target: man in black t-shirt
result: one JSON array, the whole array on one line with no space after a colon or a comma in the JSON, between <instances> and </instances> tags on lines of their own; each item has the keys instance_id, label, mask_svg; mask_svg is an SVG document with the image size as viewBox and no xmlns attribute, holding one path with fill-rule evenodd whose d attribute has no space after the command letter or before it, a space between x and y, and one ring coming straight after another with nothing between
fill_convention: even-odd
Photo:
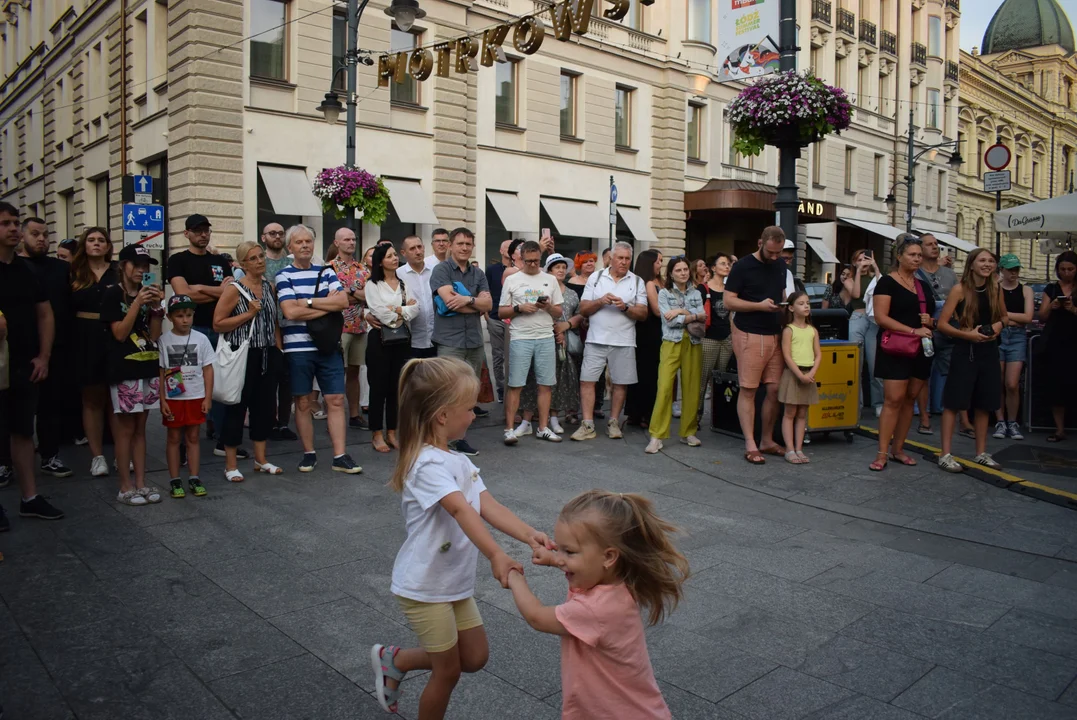
<instances>
[{"instance_id":1,"label":"man in black t-shirt","mask_svg":"<svg viewBox=\"0 0 1077 720\"><path fill-rule=\"evenodd\" d=\"M70 477L74 472L63 464L58 455L61 441L61 427L65 411L69 411L70 399L78 393L71 367L72 358L70 350L72 312L70 303L71 289L69 276L70 264L48 255L50 245L48 228L43 218L31 217L22 221L22 255L37 275L53 312L55 332L48 377L40 383L36 424L41 473L60 478Z\"/></svg>"},{"instance_id":2,"label":"man in black t-shirt","mask_svg":"<svg viewBox=\"0 0 1077 720\"><path fill-rule=\"evenodd\" d=\"M33 445L34 421L39 383L48 376L54 329L52 311L41 281L25 259L14 254L21 237L18 209L5 202L0 202L0 339L6 340L8 345L9 387L0 392L0 437L10 437L10 450L16 476L21 490L20 516L54 520L62 518L64 514L37 494L33 463L34 449ZM0 531L7 531L11 526L0 507ZM10 483L10 474L0 475L0 488Z\"/></svg>"},{"instance_id":3,"label":"man in black t-shirt","mask_svg":"<svg viewBox=\"0 0 1077 720\"><path fill-rule=\"evenodd\" d=\"M787 267L781 256L786 237L780 227L771 226L764 229L756 252L739 260L734 264L725 284L724 305L733 314L733 347L737 360L739 391L737 411L746 445L745 457L751 464L764 464L763 454L783 455L782 449L773 441L773 431L778 415L777 391L784 365L781 344L782 320L785 308L780 304L785 300ZM761 384L766 386L763 404L761 437L758 446L754 440L756 393Z\"/></svg>"},{"instance_id":4,"label":"man in black t-shirt","mask_svg":"<svg viewBox=\"0 0 1077 720\"><path fill-rule=\"evenodd\" d=\"M224 286L233 281L232 269L222 256L207 251L211 238L211 222L202 214L193 214L186 219L184 235L189 243L189 248L170 256L167 264L168 280L175 294L190 296L197 304L194 318L193 329L206 335L213 347L217 347L218 335L213 329L213 315ZM212 437L223 428L225 406L215 402L208 416L207 436ZM241 460L250 457L246 450L240 449L236 453ZM223 445L218 443L219 455L224 453Z\"/></svg>"}]
</instances>

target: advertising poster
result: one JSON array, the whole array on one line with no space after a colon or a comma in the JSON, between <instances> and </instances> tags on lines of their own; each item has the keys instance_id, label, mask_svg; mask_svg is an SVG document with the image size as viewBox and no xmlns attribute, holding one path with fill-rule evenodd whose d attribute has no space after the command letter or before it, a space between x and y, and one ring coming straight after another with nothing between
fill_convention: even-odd
<instances>
[{"instance_id":1,"label":"advertising poster","mask_svg":"<svg viewBox=\"0 0 1077 720\"><path fill-rule=\"evenodd\" d=\"M778 71L780 60L777 42L780 18L779 11L780 0L717 0L719 8L718 31L718 57L721 63L718 82L726 82L751 78Z\"/></svg>"}]
</instances>

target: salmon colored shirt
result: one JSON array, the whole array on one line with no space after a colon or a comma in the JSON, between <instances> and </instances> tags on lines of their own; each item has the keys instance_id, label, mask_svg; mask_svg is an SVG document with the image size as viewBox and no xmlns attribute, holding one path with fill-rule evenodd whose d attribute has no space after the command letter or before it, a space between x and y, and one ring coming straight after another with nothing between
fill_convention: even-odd
<instances>
[{"instance_id":1,"label":"salmon colored shirt","mask_svg":"<svg viewBox=\"0 0 1077 720\"><path fill-rule=\"evenodd\" d=\"M671 720L671 715L658 686L650 663L639 606L624 584L598 585L587 591L569 590L568 600L555 608L556 618L570 634L561 637L561 670L563 695L562 720Z\"/></svg>"}]
</instances>

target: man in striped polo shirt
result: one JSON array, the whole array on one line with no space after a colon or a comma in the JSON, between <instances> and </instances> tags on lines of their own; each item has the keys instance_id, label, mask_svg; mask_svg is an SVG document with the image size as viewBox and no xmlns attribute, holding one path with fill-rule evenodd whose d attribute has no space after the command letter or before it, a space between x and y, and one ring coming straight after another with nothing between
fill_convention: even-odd
<instances>
[{"instance_id":1,"label":"man in striped polo shirt","mask_svg":"<svg viewBox=\"0 0 1077 720\"><path fill-rule=\"evenodd\" d=\"M311 229L301 224L287 229L286 243L293 256L293 262L278 272L275 280L279 304L284 318L281 322L283 349L288 362L296 411L296 427L304 448L304 455L298 467L299 472L311 472L318 462L314 447L310 397L315 377L328 407L328 428L333 447L332 470L352 474L361 472L362 468L354 463L346 451L345 411L344 407L345 375L343 361L339 348L326 354L318 351L308 331L307 322L348 308L348 298L331 267L326 265L311 265L314 254L314 235Z\"/></svg>"}]
</instances>

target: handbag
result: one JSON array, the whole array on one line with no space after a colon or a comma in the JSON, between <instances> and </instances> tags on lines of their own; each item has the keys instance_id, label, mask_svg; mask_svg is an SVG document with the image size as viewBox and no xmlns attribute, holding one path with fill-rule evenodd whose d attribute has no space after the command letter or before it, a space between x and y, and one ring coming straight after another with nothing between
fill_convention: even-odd
<instances>
[{"instance_id":1,"label":"handbag","mask_svg":"<svg viewBox=\"0 0 1077 720\"><path fill-rule=\"evenodd\" d=\"M344 319L342 311L334 311L306 322L308 333L311 337L317 351L323 354L327 354L339 351L344 325ZM322 276L326 268L323 266L319 272L313 296L317 298Z\"/></svg>"},{"instance_id":2,"label":"handbag","mask_svg":"<svg viewBox=\"0 0 1077 720\"><path fill-rule=\"evenodd\" d=\"M246 369L251 333L234 349L222 332L219 336L213 367L213 387L212 400L227 405L234 405L240 402L245 382ZM236 288L249 302L253 299L246 291L240 282L235 282ZM253 323L257 315L247 323Z\"/></svg>"},{"instance_id":3,"label":"handbag","mask_svg":"<svg viewBox=\"0 0 1077 720\"><path fill-rule=\"evenodd\" d=\"M922 346L921 338L916 334L899 331L883 330L880 346L883 351L898 357L913 358L917 356ZM922 283L918 282L914 278L921 314L927 314L926 303Z\"/></svg>"},{"instance_id":4,"label":"handbag","mask_svg":"<svg viewBox=\"0 0 1077 720\"><path fill-rule=\"evenodd\" d=\"M410 330L406 321L403 321L399 326L395 327L384 325L381 329L381 341L382 345L391 345L402 344L406 342L410 344L411 338ZM400 288L402 300L401 306L407 306L407 301L406 286L400 280Z\"/></svg>"},{"instance_id":5,"label":"handbag","mask_svg":"<svg viewBox=\"0 0 1077 720\"><path fill-rule=\"evenodd\" d=\"M444 317L451 317L459 314L455 311L449 310L444 300L438 294L434 294L434 302L437 315ZM464 284L458 280L452 283L453 291L460 295L470 297L470 292Z\"/></svg>"},{"instance_id":6,"label":"handbag","mask_svg":"<svg viewBox=\"0 0 1077 720\"><path fill-rule=\"evenodd\" d=\"M704 338L706 333L706 325L704 321L693 321L685 324L685 328L691 337L698 339Z\"/></svg>"},{"instance_id":7,"label":"handbag","mask_svg":"<svg viewBox=\"0 0 1077 720\"><path fill-rule=\"evenodd\" d=\"M712 322L711 301L708 292L708 297L704 304L704 312L706 316L705 325L705 330L709 330L711 326Z\"/></svg>"},{"instance_id":8,"label":"handbag","mask_svg":"<svg viewBox=\"0 0 1077 720\"><path fill-rule=\"evenodd\" d=\"M493 402L495 398L492 385L486 365L484 364L481 371L480 384L480 388L477 399L477 402L481 404Z\"/></svg>"}]
</instances>

